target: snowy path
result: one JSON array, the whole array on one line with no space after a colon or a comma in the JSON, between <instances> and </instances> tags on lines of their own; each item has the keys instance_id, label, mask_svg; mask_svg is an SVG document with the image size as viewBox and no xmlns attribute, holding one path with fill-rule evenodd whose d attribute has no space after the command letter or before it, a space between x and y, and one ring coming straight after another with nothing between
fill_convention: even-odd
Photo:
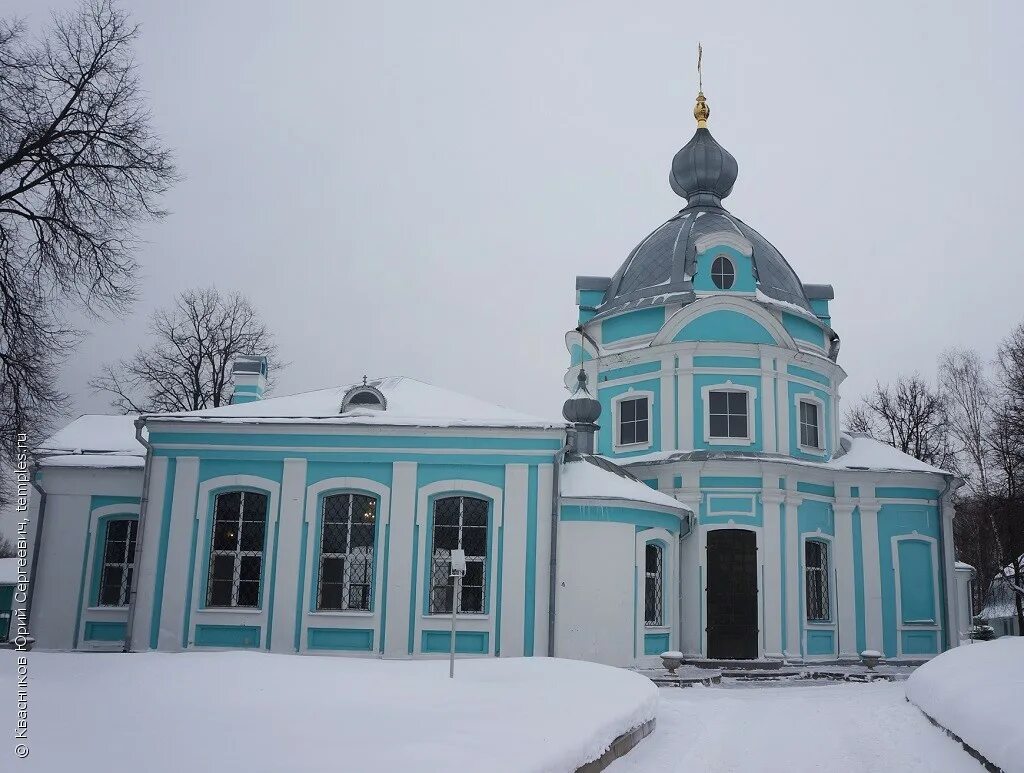
<instances>
[{"instance_id":1,"label":"snowy path","mask_svg":"<svg viewBox=\"0 0 1024 773\"><path fill-rule=\"evenodd\" d=\"M925 771L943 773L983 771L980 765L905 700L903 684L877 683L784 687L662 689L655 733L609 769L610 773L689 771L787 771L844 771Z\"/></svg>"}]
</instances>

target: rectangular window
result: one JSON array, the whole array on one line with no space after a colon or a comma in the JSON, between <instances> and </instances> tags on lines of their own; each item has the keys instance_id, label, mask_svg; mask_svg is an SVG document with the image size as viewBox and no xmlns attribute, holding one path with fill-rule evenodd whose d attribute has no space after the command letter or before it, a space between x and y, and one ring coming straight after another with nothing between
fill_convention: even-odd
<instances>
[{"instance_id":1,"label":"rectangular window","mask_svg":"<svg viewBox=\"0 0 1024 773\"><path fill-rule=\"evenodd\" d=\"M489 505L487 501L467 496L450 496L436 499L434 503L434 520L432 532L432 552L430 570L430 592L429 609L431 614L451 613L454 593L454 580L451 576L450 550L461 548L465 553L467 571L461 581L461 592L457 612L468 614L484 614L486 610L486 566L488 543L488 527Z\"/></svg>"},{"instance_id":2,"label":"rectangular window","mask_svg":"<svg viewBox=\"0 0 1024 773\"><path fill-rule=\"evenodd\" d=\"M324 497L320 541L320 558L318 592L316 606L317 610L354 610L369 611L371 598L377 499L369 496L345 493Z\"/></svg>"},{"instance_id":3,"label":"rectangular window","mask_svg":"<svg viewBox=\"0 0 1024 773\"><path fill-rule=\"evenodd\" d=\"M748 396L746 392L730 391L712 391L708 393L709 405L709 435L713 438L726 438L745 439L749 438L748 429Z\"/></svg>"},{"instance_id":4,"label":"rectangular window","mask_svg":"<svg viewBox=\"0 0 1024 773\"><path fill-rule=\"evenodd\" d=\"M663 606L663 551L659 545L648 543L645 549L645 626L660 626L664 625Z\"/></svg>"},{"instance_id":5,"label":"rectangular window","mask_svg":"<svg viewBox=\"0 0 1024 773\"><path fill-rule=\"evenodd\" d=\"M806 401L799 401L800 445L809 448L821 448L820 439L819 405Z\"/></svg>"},{"instance_id":6,"label":"rectangular window","mask_svg":"<svg viewBox=\"0 0 1024 773\"><path fill-rule=\"evenodd\" d=\"M107 522L97 603L100 606L122 607L128 605L134 562L137 528L137 519L115 519Z\"/></svg>"},{"instance_id":7,"label":"rectangular window","mask_svg":"<svg viewBox=\"0 0 1024 773\"><path fill-rule=\"evenodd\" d=\"M619 415L619 434L618 445L644 444L649 442L649 400L645 397L620 400L618 405Z\"/></svg>"},{"instance_id":8,"label":"rectangular window","mask_svg":"<svg viewBox=\"0 0 1024 773\"><path fill-rule=\"evenodd\" d=\"M206 606L254 608L259 606L265 543L268 497L264 494L247 491L229 491L215 497Z\"/></svg>"},{"instance_id":9,"label":"rectangular window","mask_svg":"<svg viewBox=\"0 0 1024 773\"><path fill-rule=\"evenodd\" d=\"M809 622L830 622L830 600L828 576L828 551L826 542L815 540L807 540L805 544L805 583L807 618Z\"/></svg>"}]
</instances>

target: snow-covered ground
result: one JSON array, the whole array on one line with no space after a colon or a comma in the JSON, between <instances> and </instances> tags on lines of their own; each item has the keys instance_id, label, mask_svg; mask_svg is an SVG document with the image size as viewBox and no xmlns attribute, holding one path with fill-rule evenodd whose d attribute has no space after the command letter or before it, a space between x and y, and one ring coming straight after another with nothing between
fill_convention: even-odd
<instances>
[{"instance_id":1,"label":"snow-covered ground","mask_svg":"<svg viewBox=\"0 0 1024 773\"><path fill-rule=\"evenodd\" d=\"M977 773L982 769L974 759L905 700L903 684L876 682L868 684L822 684L807 686L746 686L734 689L697 687L662 689L655 733L608 769L610 773L700 771L781 772L827 771L831 773L883 772Z\"/></svg>"},{"instance_id":2,"label":"snow-covered ground","mask_svg":"<svg viewBox=\"0 0 1024 773\"><path fill-rule=\"evenodd\" d=\"M583 662L542 658L459 660L454 681L448 678L448 661L395 661L240 652L124 655L33 652L29 654L29 757L10 767L4 762L0 770L97 773L113 770L152 773L216 770L220 773L382 771L567 772L599 756L616 736L653 718L659 692L648 679L628 671ZM16 652L0 651L0 723L10 737L15 726Z\"/></svg>"},{"instance_id":3,"label":"snow-covered ground","mask_svg":"<svg viewBox=\"0 0 1024 773\"><path fill-rule=\"evenodd\" d=\"M1008 773L1024 771L1024 735L1021 731L1022 721L1021 703L1024 692L1024 637L1003 637L989 642L976 641L946 652L917 669L906 684L906 697L943 726L956 734L990 761Z\"/></svg>"}]
</instances>

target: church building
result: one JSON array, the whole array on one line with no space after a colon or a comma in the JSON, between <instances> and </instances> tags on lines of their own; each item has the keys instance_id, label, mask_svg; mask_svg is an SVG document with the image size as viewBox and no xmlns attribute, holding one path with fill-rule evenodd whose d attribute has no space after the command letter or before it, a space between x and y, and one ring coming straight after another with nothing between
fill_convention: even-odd
<instances>
[{"instance_id":1,"label":"church building","mask_svg":"<svg viewBox=\"0 0 1024 773\"><path fill-rule=\"evenodd\" d=\"M613 275L576 277L577 328L565 334L569 360L563 418L537 418L405 377L365 379L360 383L281 397L264 397L266 360L256 355L235 361L232 405L187 413L81 417L38 446L34 479L30 627L40 649L171 651L224 648L395 658L442 656L450 650L452 607L456 605L456 650L468 656L562 656L624 666L650 665L663 650L679 650L692 660L840 661L877 649L889 660L920 661L955 645L969 622L956 604L951 497L960 480L869 438L839 430L840 340L830 321L831 285L805 284L770 242L724 207L738 175L737 161L708 132L708 102L698 94L695 135L671 160L670 186L686 205L639 243ZM455 550L463 550L467 569L455 595L450 565Z\"/></svg>"}]
</instances>

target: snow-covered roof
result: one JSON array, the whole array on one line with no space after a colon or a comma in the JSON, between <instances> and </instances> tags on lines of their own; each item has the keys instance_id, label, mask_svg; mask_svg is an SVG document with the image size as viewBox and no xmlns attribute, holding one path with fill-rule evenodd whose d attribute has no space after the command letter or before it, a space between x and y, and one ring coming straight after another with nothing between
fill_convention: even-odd
<instances>
[{"instance_id":1,"label":"snow-covered roof","mask_svg":"<svg viewBox=\"0 0 1024 773\"><path fill-rule=\"evenodd\" d=\"M965 562L959 561L955 561L955 570L965 571L969 571L974 572L976 568Z\"/></svg>"},{"instance_id":2,"label":"snow-covered roof","mask_svg":"<svg viewBox=\"0 0 1024 773\"><path fill-rule=\"evenodd\" d=\"M565 499L584 499L621 500L668 508L682 512L689 512L688 508L672 497L653 489L625 470L600 457L582 456L562 464L559 480L560 496Z\"/></svg>"},{"instance_id":3,"label":"snow-covered roof","mask_svg":"<svg viewBox=\"0 0 1024 773\"><path fill-rule=\"evenodd\" d=\"M368 385L377 388L386 397L387 409L355 407L342 414L340 410L344 396L353 385L346 385L192 412L147 415L147 422L286 423L303 423L314 422L319 424L440 427L493 427L547 429L562 429L567 425L561 420L547 420L514 411L474 397L406 377L391 377L368 381Z\"/></svg>"},{"instance_id":4,"label":"snow-covered roof","mask_svg":"<svg viewBox=\"0 0 1024 773\"><path fill-rule=\"evenodd\" d=\"M0 586L17 584L18 580L18 566L19 558L0 558Z\"/></svg>"},{"instance_id":5,"label":"snow-covered roof","mask_svg":"<svg viewBox=\"0 0 1024 773\"><path fill-rule=\"evenodd\" d=\"M144 467L145 449L137 440L134 422L137 417L133 415L111 415L87 414L79 417L40 444L35 450L41 467L125 468Z\"/></svg>"},{"instance_id":6,"label":"snow-covered roof","mask_svg":"<svg viewBox=\"0 0 1024 773\"><path fill-rule=\"evenodd\" d=\"M623 459L620 463L632 465L649 464L667 461L705 461L711 459L725 459L741 461L773 461L825 470L855 470L909 472L924 472L945 475L953 474L922 462L886 444L863 435L842 433L841 437L843 452L828 461L821 462L799 459L783 454L762 453L741 451L697 450L668 450L636 455Z\"/></svg>"},{"instance_id":7,"label":"snow-covered roof","mask_svg":"<svg viewBox=\"0 0 1024 773\"><path fill-rule=\"evenodd\" d=\"M912 471L945 474L951 473L921 461L887 444L861 434L846 433L842 434L842 447L846 449L844 453L835 457L828 464L834 467L849 469Z\"/></svg>"}]
</instances>

